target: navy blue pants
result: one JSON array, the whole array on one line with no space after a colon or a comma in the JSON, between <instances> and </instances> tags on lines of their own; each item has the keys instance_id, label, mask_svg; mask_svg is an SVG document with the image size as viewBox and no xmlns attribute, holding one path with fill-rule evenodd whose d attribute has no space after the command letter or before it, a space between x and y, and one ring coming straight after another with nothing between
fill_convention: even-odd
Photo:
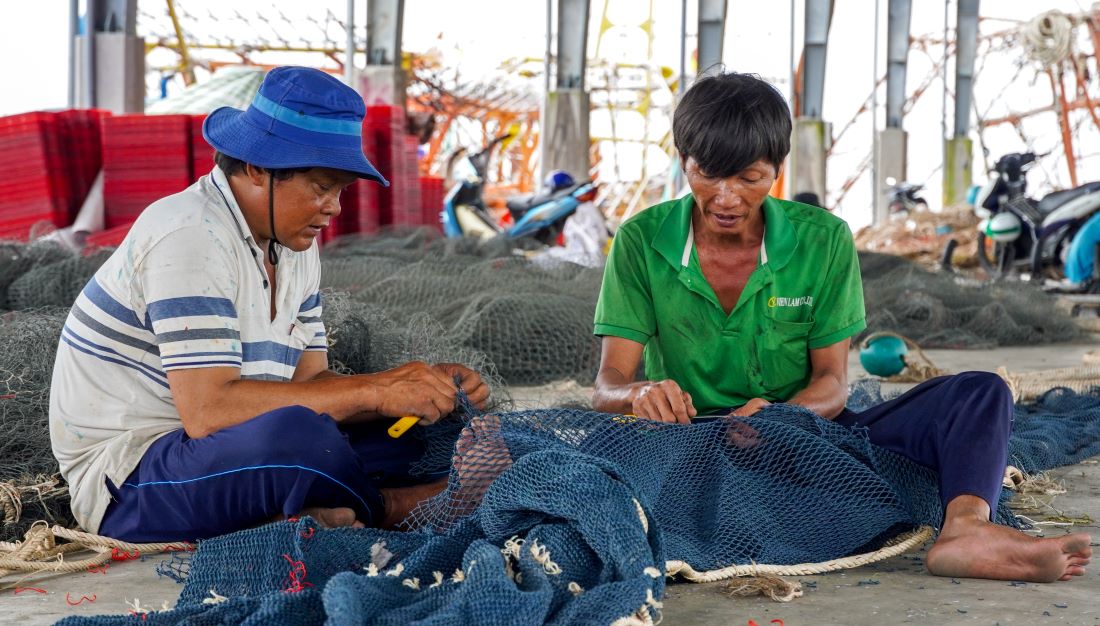
<instances>
[{"instance_id":1,"label":"navy blue pants","mask_svg":"<svg viewBox=\"0 0 1100 626\"><path fill-rule=\"evenodd\" d=\"M423 443L411 433L395 440L386 434L390 420L339 426L329 417L298 405L278 409L199 439L190 439L181 428L156 440L122 486L106 482L112 497L99 530L100 534L133 542L152 542L203 539L265 523L281 513L291 517L306 507L351 507L366 526L379 526L385 513L379 488L424 482L432 477L411 478L408 469L423 455Z\"/></svg>"},{"instance_id":2,"label":"navy blue pants","mask_svg":"<svg viewBox=\"0 0 1100 626\"><path fill-rule=\"evenodd\" d=\"M955 375L936 378L923 383L897 398L858 413L845 409L834 421L843 425L868 427L871 442L937 471L940 477L939 491L943 506L959 495L977 495L989 504L991 512L995 512L1001 491L1013 416L1013 401L1008 387L999 376L986 372L965 372Z\"/></svg>"}]
</instances>

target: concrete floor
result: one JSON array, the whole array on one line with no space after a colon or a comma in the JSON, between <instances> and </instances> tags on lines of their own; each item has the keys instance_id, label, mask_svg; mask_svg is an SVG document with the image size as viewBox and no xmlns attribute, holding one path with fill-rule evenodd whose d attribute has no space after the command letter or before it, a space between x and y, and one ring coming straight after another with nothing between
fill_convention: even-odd
<instances>
[{"instance_id":1,"label":"concrete floor","mask_svg":"<svg viewBox=\"0 0 1100 626\"><path fill-rule=\"evenodd\" d=\"M665 600L664 625L740 625L755 624L875 626L906 623L933 624L1100 624L1100 575L1095 570L1075 581L1045 585L934 578L923 571L923 551L854 570L800 578L806 595L786 605L763 599L728 598L723 592L726 583L670 585ZM51 623L68 615L125 614L136 597L142 607L160 608L164 602L174 605L181 586L155 574L156 565L167 557L153 556L144 560L113 564L105 574L82 573L35 580L24 584L44 589L45 594L26 591L16 595L10 590L0 591L0 624L38 625ZM995 370L999 365L1022 371L1081 365L1084 352L1100 347L1098 342L977 351L929 350L927 355L941 368L957 371L965 369ZM1070 493L1053 498L1052 507L1071 517L1087 515L1095 522L1072 529L1092 533L1095 547L1100 543L1100 456L1080 464L1052 471L1050 477L1064 481ZM562 385L513 391L522 405L584 400L586 393L581 387ZM1045 526L1045 537L1067 532L1061 528ZM851 367L853 379L862 374L854 354ZM96 601L69 606L86 595Z\"/></svg>"}]
</instances>

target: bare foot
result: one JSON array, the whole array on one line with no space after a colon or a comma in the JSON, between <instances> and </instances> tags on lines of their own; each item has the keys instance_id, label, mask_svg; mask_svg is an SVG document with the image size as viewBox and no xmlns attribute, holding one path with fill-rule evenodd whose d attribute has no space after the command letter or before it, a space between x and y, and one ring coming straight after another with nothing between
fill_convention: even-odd
<instances>
[{"instance_id":1,"label":"bare foot","mask_svg":"<svg viewBox=\"0 0 1100 626\"><path fill-rule=\"evenodd\" d=\"M956 517L945 522L943 531L927 555L926 564L930 573L942 576L1045 582L1064 581L1084 574L1092 552L1090 536L1082 532L1054 538L1036 538L1014 529L999 525L977 517Z\"/></svg>"},{"instance_id":2,"label":"bare foot","mask_svg":"<svg viewBox=\"0 0 1100 626\"><path fill-rule=\"evenodd\" d=\"M491 484L500 474L511 467L513 462L510 452L500 432L500 417L493 415L487 415L473 418L468 426L462 431L456 444L453 464L458 475L456 498L466 503L472 509L477 507Z\"/></svg>"},{"instance_id":3,"label":"bare foot","mask_svg":"<svg viewBox=\"0 0 1100 626\"><path fill-rule=\"evenodd\" d=\"M500 416L486 415L474 418L462 431L457 441L452 462L454 467L449 484L440 484L448 489L442 498L425 503L408 520L411 529L415 523L424 525L439 533L444 531L476 510L493 481L503 472L512 466L513 460L500 430L501 424Z\"/></svg>"},{"instance_id":4,"label":"bare foot","mask_svg":"<svg viewBox=\"0 0 1100 626\"><path fill-rule=\"evenodd\" d=\"M298 515L308 515L314 518L322 528L352 527L357 528L363 528L364 524L356 519L355 512L350 508L341 507L339 508L330 508L310 507L302 510Z\"/></svg>"},{"instance_id":5,"label":"bare foot","mask_svg":"<svg viewBox=\"0 0 1100 626\"><path fill-rule=\"evenodd\" d=\"M418 504L439 494L447 486L447 480L443 479L436 482L406 487L382 488L381 490L385 507L385 515L380 528L395 528Z\"/></svg>"}]
</instances>

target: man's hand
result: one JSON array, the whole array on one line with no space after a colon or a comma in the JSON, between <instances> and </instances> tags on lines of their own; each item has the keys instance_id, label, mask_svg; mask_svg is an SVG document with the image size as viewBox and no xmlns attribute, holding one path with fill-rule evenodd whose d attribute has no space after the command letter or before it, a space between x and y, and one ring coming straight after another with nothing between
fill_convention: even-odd
<instances>
[{"instance_id":1,"label":"man's hand","mask_svg":"<svg viewBox=\"0 0 1100 626\"><path fill-rule=\"evenodd\" d=\"M728 427L726 434L728 443L738 448L746 449L755 447L762 442L759 431L743 421L732 419L728 416L726 420Z\"/></svg>"},{"instance_id":2,"label":"man's hand","mask_svg":"<svg viewBox=\"0 0 1100 626\"><path fill-rule=\"evenodd\" d=\"M754 415L765 407L770 406L771 403L761 398L752 398L749 402L730 413L730 415L740 417L749 417Z\"/></svg>"},{"instance_id":3,"label":"man's hand","mask_svg":"<svg viewBox=\"0 0 1100 626\"><path fill-rule=\"evenodd\" d=\"M411 362L399 367L372 375L372 386L376 387L377 399L374 411L380 415L388 417L419 416L422 424L431 424L454 411L457 390L451 374L437 366L431 366L423 362Z\"/></svg>"},{"instance_id":4,"label":"man's hand","mask_svg":"<svg viewBox=\"0 0 1100 626\"><path fill-rule=\"evenodd\" d=\"M645 418L670 423L690 423L690 419L698 413L693 405L690 394L682 390L677 383L672 380L665 380L657 382L647 383L637 388L637 392L632 402L632 414Z\"/></svg>"},{"instance_id":5,"label":"man's hand","mask_svg":"<svg viewBox=\"0 0 1100 626\"><path fill-rule=\"evenodd\" d=\"M469 398L472 404L477 408L483 410L491 392L490 388L482 379L478 373L460 364L452 363L441 363L434 366L453 380L455 376L459 377L459 385Z\"/></svg>"}]
</instances>

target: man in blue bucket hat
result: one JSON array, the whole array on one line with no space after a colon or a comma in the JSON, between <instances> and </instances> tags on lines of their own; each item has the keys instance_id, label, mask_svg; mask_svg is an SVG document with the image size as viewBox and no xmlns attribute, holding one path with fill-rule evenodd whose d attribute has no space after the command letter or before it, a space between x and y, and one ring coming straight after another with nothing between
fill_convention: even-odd
<instances>
[{"instance_id":1,"label":"man in blue bucket hat","mask_svg":"<svg viewBox=\"0 0 1100 626\"><path fill-rule=\"evenodd\" d=\"M214 169L185 191L154 202L138 218L125 240L79 295L62 331L51 390L50 417L53 451L70 486L73 513L84 529L133 542L204 539L281 517L309 513L327 526L393 526L420 501L441 491L442 481L425 483L409 476L409 468L424 452L416 438L391 439L385 433L394 418L411 415L429 423L453 411L459 386L479 405L490 393L478 374L460 365L413 363L375 374L342 376L328 370L317 237L340 211L340 192L359 178L389 184L363 155L360 136L365 104L356 92L320 70L284 66L270 72L246 112L222 107L204 122L204 137L216 149Z\"/></svg>"}]
</instances>

